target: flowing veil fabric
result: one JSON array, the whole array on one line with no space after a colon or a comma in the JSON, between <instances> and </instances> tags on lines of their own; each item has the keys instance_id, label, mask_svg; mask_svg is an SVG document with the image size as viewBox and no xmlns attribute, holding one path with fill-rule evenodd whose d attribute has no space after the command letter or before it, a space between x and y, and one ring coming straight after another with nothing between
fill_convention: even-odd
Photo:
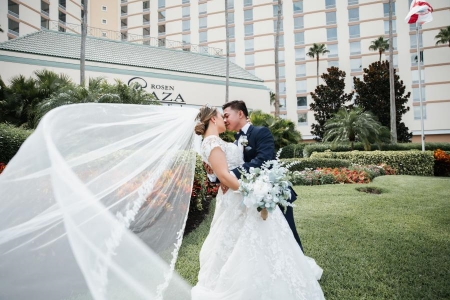
<instances>
[{"instance_id":1,"label":"flowing veil fabric","mask_svg":"<svg viewBox=\"0 0 450 300\"><path fill-rule=\"evenodd\" d=\"M0 177L0 299L178 299L190 299L190 287L173 270L182 238L188 211L195 166L195 146L198 138L193 131L197 109L157 106L98 104L78 104L56 108L44 117L36 130L25 142Z\"/></svg>"}]
</instances>

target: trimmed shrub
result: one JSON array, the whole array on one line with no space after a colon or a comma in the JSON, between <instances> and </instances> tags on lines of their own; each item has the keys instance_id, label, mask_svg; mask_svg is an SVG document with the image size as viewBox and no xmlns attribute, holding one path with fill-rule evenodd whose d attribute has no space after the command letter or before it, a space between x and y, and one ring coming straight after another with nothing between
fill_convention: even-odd
<instances>
[{"instance_id":1,"label":"trimmed shrub","mask_svg":"<svg viewBox=\"0 0 450 300\"><path fill-rule=\"evenodd\" d=\"M34 131L30 130L27 130L10 125L11 124L0 123L0 162L7 164L14 156L16 154L23 143L30 135Z\"/></svg>"},{"instance_id":2,"label":"trimmed shrub","mask_svg":"<svg viewBox=\"0 0 450 300\"><path fill-rule=\"evenodd\" d=\"M428 176L433 176L434 159L432 151L426 151L424 152L412 150L413 151L367 151L361 152L357 151L347 152L331 152L313 153L310 158L323 159L344 159L349 161L352 163L362 165L375 165L386 164L397 170L397 174Z\"/></svg>"},{"instance_id":3,"label":"trimmed shrub","mask_svg":"<svg viewBox=\"0 0 450 300\"><path fill-rule=\"evenodd\" d=\"M314 144L307 144L304 148L303 153L303 157L310 157L313 152L324 152L328 150L335 152L346 152L351 151L350 144L343 144L337 145L333 147L330 143L316 143ZM396 144L383 144L381 149L379 149L378 145L374 144L371 145L371 150L394 151L420 150L422 149L421 143L400 143ZM450 143L425 143L425 150L433 151L439 149L446 151L450 151ZM363 143L354 143L354 150L364 151Z\"/></svg>"},{"instance_id":4,"label":"trimmed shrub","mask_svg":"<svg viewBox=\"0 0 450 300\"><path fill-rule=\"evenodd\" d=\"M290 172L298 171L302 171L306 169L306 168L310 169L325 168L335 168L350 167L352 162L345 160L340 159L318 158L302 158L298 159L294 158L295 159L281 159L281 161L289 163L294 162L298 162L289 168Z\"/></svg>"},{"instance_id":5,"label":"trimmed shrub","mask_svg":"<svg viewBox=\"0 0 450 300\"><path fill-rule=\"evenodd\" d=\"M297 144L291 144L284 147L283 147L280 155L280 159L291 158L303 158L303 150L306 145L308 145L308 143L301 143Z\"/></svg>"}]
</instances>

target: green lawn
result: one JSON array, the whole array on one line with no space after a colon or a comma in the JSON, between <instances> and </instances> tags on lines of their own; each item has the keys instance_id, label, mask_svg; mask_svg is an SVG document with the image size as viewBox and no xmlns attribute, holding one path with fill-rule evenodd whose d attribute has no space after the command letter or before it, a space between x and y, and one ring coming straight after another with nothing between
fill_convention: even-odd
<instances>
[{"instance_id":1,"label":"green lawn","mask_svg":"<svg viewBox=\"0 0 450 300\"><path fill-rule=\"evenodd\" d=\"M373 183L366 185L330 185L307 187L298 185L295 189L299 195L294 211L297 225L307 255L312 256L325 271L320 282L327 299L450 299L450 178L442 178L407 176L384 176L376 178ZM209 228L214 207L209 217L199 228L184 239L177 265L177 271L192 284L196 284L198 271L198 253ZM358 192L355 188L365 186L382 188L383 193L379 195Z\"/></svg>"}]
</instances>

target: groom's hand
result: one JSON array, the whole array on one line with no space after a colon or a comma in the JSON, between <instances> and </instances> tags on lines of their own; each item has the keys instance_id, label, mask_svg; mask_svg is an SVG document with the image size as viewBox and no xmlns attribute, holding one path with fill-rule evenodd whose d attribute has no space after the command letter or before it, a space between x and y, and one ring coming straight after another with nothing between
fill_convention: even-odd
<instances>
[{"instance_id":1,"label":"groom's hand","mask_svg":"<svg viewBox=\"0 0 450 300\"><path fill-rule=\"evenodd\" d=\"M203 166L204 166L206 172L211 175L215 173L213 171L212 169L207 163L203 162Z\"/></svg>"}]
</instances>

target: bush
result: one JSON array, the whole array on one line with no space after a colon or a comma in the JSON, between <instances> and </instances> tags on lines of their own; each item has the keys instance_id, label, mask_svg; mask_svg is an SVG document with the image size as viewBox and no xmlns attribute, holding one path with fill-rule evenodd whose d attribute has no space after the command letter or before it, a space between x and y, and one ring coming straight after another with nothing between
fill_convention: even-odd
<instances>
[{"instance_id":1,"label":"bush","mask_svg":"<svg viewBox=\"0 0 450 300\"><path fill-rule=\"evenodd\" d=\"M413 150L411 151L367 151L361 152L357 151L347 152L331 152L313 153L310 158L323 159L343 159L348 160L352 163L362 165L375 165L386 164L397 170L397 174L428 176L433 176L434 172L433 170L434 162L433 151L428 151L422 152Z\"/></svg>"},{"instance_id":2,"label":"bush","mask_svg":"<svg viewBox=\"0 0 450 300\"><path fill-rule=\"evenodd\" d=\"M0 161L7 164L13 157L16 154L23 143L30 135L33 131L31 130L27 130L10 125L11 124L0 123Z\"/></svg>"},{"instance_id":3,"label":"bush","mask_svg":"<svg viewBox=\"0 0 450 300\"><path fill-rule=\"evenodd\" d=\"M333 147L330 143L316 143L314 144L307 144L304 148L303 153L303 157L310 157L313 152L324 152L328 150L335 152L346 152L351 151L350 144L343 144L337 145ZM394 151L420 150L422 149L421 143L400 143L396 144L383 144L380 150L377 144L371 144L371 150ZM439 149L446 151L450 151L450 143L425 143L425 150L433 151ZM363 143L354 143L354 150L364 151Z\"/></svg>"},{"instance_id":4,"label":"bush","mask_svg":"<svg viewBox=\"0 0 450 300\"><path fill-rule=\"evenodd\" d=\"M303 158L303 150L306 145L309 145L306 143L300 143L298 144L291 144L284 147L282 149L280 156L280 158L284 159L285 158Z\"/></svg>"},{"instance_id":5,"label":"bush","mask_svg":"<svg viewBox=\"0 0 450 300\"><path fill-rule=\"evenodd\" d=\"M434 153L435 162L434 167L434 175L437 176L450 176L450 155L443 151L439 149L437 149Z\"/></svg>"},{"instance_id":6,"label":"bush","mask_svg":"<svg viewBox=\"0 0 450 300\"><path fill-rule=\"evenodd\" d=\"M310 169L325 168L333 168L350 167L351 165L350 161L339 159L317 158L305 158L297 159L282 159L281 161L289 163L298 162L289 168L290 172L298 171L302 171L306 169L306 168Z\"/></svg>"}]
</instances>

